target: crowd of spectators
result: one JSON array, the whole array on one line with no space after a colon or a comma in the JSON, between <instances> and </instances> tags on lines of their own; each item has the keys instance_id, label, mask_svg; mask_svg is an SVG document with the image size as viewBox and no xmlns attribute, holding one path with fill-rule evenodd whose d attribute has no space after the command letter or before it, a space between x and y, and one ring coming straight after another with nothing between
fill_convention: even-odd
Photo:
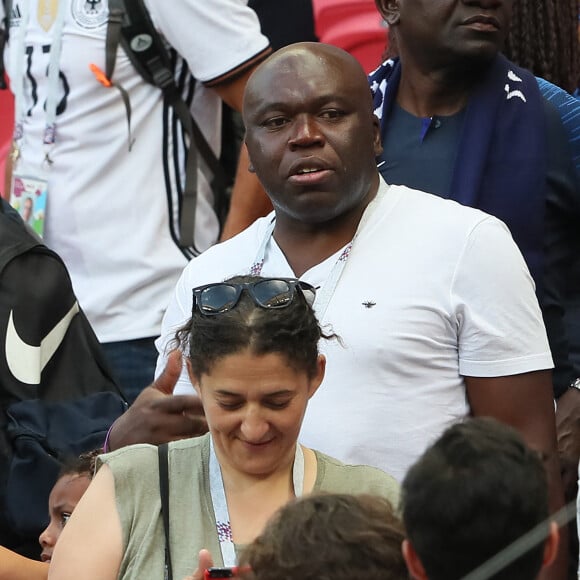
<instances>
[{"instance_id":1,"label":"crowd of spectators","mask_svg":"<svg viewBox=\"0 0 580 580\"><path fill-rule=\"evenodd\" d=\"M169 6L160 0L142 0L168 50L164 73L176 79L168 94L147 83L125 52L117 46L116 68L107 51L117 13L117 2L14 0L0 4L1 44L11 96L3 101L3 197L15 205L26 227L33 223L32 203L43 205L34 228L66 265L116 379L133 404L111 427L94 468L95 453L63 469L48 500L50 523L40 537L42 563L0 547L0 578L51 580L162 577L195 579L233 575L248 579L574 580L579 574L578 528L555 515L577 501L580 474L580 8L578 0L336 0L336 14L373 13L372 52L320 43L328 1L189 0ZM235 178L223 220L200 138L190 141L178 110L183 104L197 124L211 151L229 155ZM41 351L49 346L51 331L38 347L19 336L10 313L3 357L19 357L13 346ZM373 53L384 32L383 63L361 62ZM197 195L191 201L188 188L193 174ZM192 243L184 244L181 234L192 229ZM519 553L514 544L536 537ZM12 106L14 130L6 131Z\"/></svg>"}]
</instances>

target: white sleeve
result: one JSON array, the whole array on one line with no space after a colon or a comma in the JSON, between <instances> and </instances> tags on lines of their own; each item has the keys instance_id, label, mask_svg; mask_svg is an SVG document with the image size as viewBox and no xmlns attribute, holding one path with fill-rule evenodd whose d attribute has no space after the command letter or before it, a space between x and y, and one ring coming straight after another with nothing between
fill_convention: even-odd
<instances>
[{"instance_id":1,"label":"white sleeve","mask_svg":"<svg viewBox=\"0 0 580 580\"><path fill-rule=\"evenodd\" d=\"M165 369L168 354L172 348L172 344L176 331L182 327L191 317L192 299L192 287L191 283L186 281L188 277L186 267L182 273L178 281L171 299L162 321L161 334L155 343L159 354L155 374L156 379ZM185 359L184 357L182 371L179 380L174 389L174 394L195 394L187 373Z\"/></svg>"},{"instance_id":2,"label":"white sleeve","mask_svg":"<svg viewBox=\"0 0 580 580\"><path fill-rule=\"evenodd\" d=\"M167 40L187 62L193 75L202 82L211 82L235 70L265 50L269 45L268 39L261 33L259 21L254 11L247 6L247 0L146 0L153 22Z\"/></svg>"},{"instance_id":3,"label":"white sleeve","mask_svg":"<svg viewBox=\"0 0 580 580\"><path fill-rule=\"evenodd\" d=\"M532 279L522 256L506 226L499 220L489 217L477 224L472 231L457 266L451 288L451 301L458 325L458 342L459 368L461 376L487 377L504 376L551 368L553 365L546 334Z\"/></svg>"}]
</instances>

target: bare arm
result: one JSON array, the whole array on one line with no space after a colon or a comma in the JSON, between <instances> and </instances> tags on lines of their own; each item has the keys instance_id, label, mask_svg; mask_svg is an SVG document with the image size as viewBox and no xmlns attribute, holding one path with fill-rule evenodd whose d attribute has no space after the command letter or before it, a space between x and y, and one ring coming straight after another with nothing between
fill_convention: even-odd
<instances>
[{"instance_id":1,"label":"bare arm","mask_svg":"<svg viewBox=\"0 0 580 580\"><path fill-rule=\"evenodd\" d=\"M26 558L5 548L0 546L0 580L46 580L48 577L48 564Z\"/></svg>"},{"instance_id":2,"label":"bare arm","mask_svg":"<svg viewBox=\"0 0 580 580\"><path fill-rule=\"evenodd\" d=\"M570 388L561 395L557 402L556 420L557 424L558 444L563 483L567 502L572 501L577 496L578 466L580 458L580 389Z\"/></svg>"},{"instance_id":3,"label":"bare arm","mask_svg":"<svg viewBox=\"0 0 580 580\"><path fill-rule=\"evenodd\" d=\"M49 580L116 580L122 559L123 551L122 529L116 506L113 474L105 464L97 474L75 509L56 545L50 567Z\"/></svg>"},{"instance_id":4,"label":"bare arm","mask_svg":"<svg viewBox=\"0 0 580 580\"><path fill-rule=\"evenodd\" d=\"M246 228L258 218L267 214L272 208L270 201L256 175L249 171L249 158L245 143L240 151L236 176L231 198L230 208L221 237L222 241L235 235ZM230 82L213 87L222 99L231 107L237 111L241 111L243 99L243 94L247 80L251 74L251 70Z\"/></svg>"},{"instance_id":5,"label":"bare arm","mask_svg":"<svg viewBox=\"0 0 580 580\"><path fill-rule=\"evenodd\" d=\"M473 416L490 416L512 426L518 430L530 447L538 450L546 456L545 463L548 475L550 508L553 513L563 506L563 495L556 439L556 431L551 373L547 371L537 371L517 375L489 378L465 377L468 400ZM540 577L554 580L564 580L566 576L567 554L567 536L566 529L561 529L561 542L557 559L546 571L546 575Z\"/></svg>"}]
</instances>

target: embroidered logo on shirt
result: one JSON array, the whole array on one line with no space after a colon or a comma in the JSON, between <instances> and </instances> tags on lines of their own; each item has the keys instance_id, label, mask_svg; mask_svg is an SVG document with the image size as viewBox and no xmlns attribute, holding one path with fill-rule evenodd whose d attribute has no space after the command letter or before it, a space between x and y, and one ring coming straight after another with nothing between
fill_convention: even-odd
<instances>
[{"instance_id":1,"label":"embroidered logo on shirt","mask_svg":"<svg viewBox=\"0 0 580 580\"><path fill-rule=\"evenodd\" d=\"M525 104L527 101L522 91L518 90L511 90L509 83L506 83L504 89L506 93L506 100L509 100L515 97L520 98ZM522 79L517 76L512 70L508 70L508 80L521 83Z\"/></svg>"},{"instance_id":2,"label":"embroidered logo on shirt","mask_svg":"<svg viewBox=\"0 0 580 580\"><path fill-rule=\"evenodd\" d=\"M71 6L73 18L78 25L86 29L94 29L106 24L108 16L108 11L103 0L73 0Z\"/></svg>"}]
</instances>

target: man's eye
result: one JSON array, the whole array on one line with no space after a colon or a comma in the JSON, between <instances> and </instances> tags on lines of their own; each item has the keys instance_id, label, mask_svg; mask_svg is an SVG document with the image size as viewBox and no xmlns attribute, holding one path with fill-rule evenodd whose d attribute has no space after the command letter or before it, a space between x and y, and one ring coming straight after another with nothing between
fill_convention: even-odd
<instances>
[{"instance_id":1,"label":"man's eye","mask_svg":"<svg viewBox=\"0 0 580 580\"><path fill-rule=\"evenodd\" d=\"M268 119L262 123L262 126L269 129L276 129L284 126L288 121L288 119L284 117L276 117Z\"/></svg>"},{"instance_id":2,"label":"man's eye","mask_svg":"<svg viewBox=\"0 0 580 580\"><path fill-rule=\"evenodd\" d=\"M64 527L70 518L72 513L64 512L61 514L61 527Z\"/></svg>"},{"instance_id":3,"label":"man's eye","mask_svg":"<svg viewBox=\"0 0 580 580\"><path fill-rule=\"evenodd\" d=\"M330 119L335 119L343 117L345 114L345 112L341 110L335 109L329 109L323 111L320 116L323 118Z\"/></svg>"}]
</instances>

